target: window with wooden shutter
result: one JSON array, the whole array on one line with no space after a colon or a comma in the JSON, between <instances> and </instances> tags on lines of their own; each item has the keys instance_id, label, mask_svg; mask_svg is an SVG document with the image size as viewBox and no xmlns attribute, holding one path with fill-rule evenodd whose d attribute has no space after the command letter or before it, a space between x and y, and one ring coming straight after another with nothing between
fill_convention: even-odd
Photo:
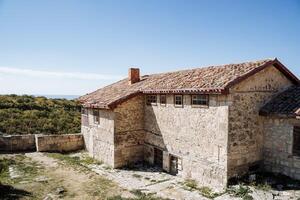
<instances>
[{"instance_id":1,"label":"window with wooden shutter","mask_svg":"<svg viewBox=\"0 0 300 200\"><path fill-rule=\"evenodd\" d=\"M298 156L300 156L300 126L294 126L293 135L293 155Z\"/></svg>"}]
</instances>

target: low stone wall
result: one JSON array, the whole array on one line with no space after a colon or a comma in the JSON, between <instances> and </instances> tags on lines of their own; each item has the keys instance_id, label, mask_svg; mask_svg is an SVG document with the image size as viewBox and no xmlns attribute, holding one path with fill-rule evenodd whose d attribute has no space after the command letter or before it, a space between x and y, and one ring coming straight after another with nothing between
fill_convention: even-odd
<instances>
[{"instance_id":1,"label":"low stone wall","mask_svg":"<svg viewBox=\"0 0 300 200\"><path fill-rule=\"evenodd\" d=\"M80 150L84 148L83 135L81 134L68 134L66 135L36 135L36 150L42 152L67 152Z\"/></svg>"},{"instance_id":2,"label":"low stone wall","mask_svg":"<svg viewBox=\"0 0 300 200\"><path fill-rule=\"evenodd\" d=\"M8 152L27 151L34 151L36 150L35 141L35 135L9 135L7 136L0 136L0 152Z\"/></svg>"}]
</instances>

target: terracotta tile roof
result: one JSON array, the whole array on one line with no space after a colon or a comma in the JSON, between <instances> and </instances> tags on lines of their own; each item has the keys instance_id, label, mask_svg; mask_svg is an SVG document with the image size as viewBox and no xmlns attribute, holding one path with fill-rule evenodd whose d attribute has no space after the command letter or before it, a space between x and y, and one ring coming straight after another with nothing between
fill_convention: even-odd
<instances>
[{"instance_id":1,"label":"terracotta tile roof","mask_svg":"<svg viewBox=\"0 0 300 200\"><path fill-rule=\"evenodd\" d=\"M260 115L267 116L291 117L293 117L300 116L300 85L296 85L298 86L292 86L275 97L260 109Z\"/></svg>"},{"instance_id":2,"label":"terracotta tile roof","mask_svg":"<svg viewBox=\"0 0 300 200\"><path fill-rule=\"evenodd\" d=\"M236 64L230 64L218 66L214 66L184 70L166 73L154 74L141 77L141 81L130 85L128 83L128 79L124 79L79 98L79 101L86 107L111 108L127 99L140 93L214 93L218 94L227 92L230 87L270 65L273 64L287 76L294 81L298 83L298 79L290 72L276 59L267 59L251 62L247 62Z\"/></svg>"}]
</instances>

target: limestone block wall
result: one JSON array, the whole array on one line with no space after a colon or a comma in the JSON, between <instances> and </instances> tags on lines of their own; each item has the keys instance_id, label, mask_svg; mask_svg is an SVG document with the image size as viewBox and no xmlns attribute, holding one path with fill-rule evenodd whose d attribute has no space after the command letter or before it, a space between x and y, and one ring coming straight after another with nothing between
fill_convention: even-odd
<instances>
[{"instance_id":1,"label":"limestone block wall","mask_svg":"<svg viewBox=\"0 0 300 200\"><path fill-rule=\"evenodd\" d=\"M0 152L8 152L27 151L34 151L36 150L35 141L35 135L9 135L7 136L0 136Z\"/></svg>"},{"instance_id":2,"label":"limestone block wall","mask_svg":"<svg viewBox=\"0 0 300 200\"><path fill-rule=\"evenodd\" d=\"M259 111L262 106L276 94L292 85L292 83L280 72L274 66L269 66L269 67L241 82L230 90L229 102L229 125L228 148L228 176L231 177L247 173L250 166L261 163L263 159L263 133L262 120L259 115Z\"/></svg>"},{"instance_id":3,"label":"limestone block wall","mask_svg":"<svg viewBox=\"0 0 300 200\"><path fill-rule=\"evenodd\" d=\"M88 114L87 118L88 122L86 126L82 125L81 129L84 139L84 143L85 147L91 156L97 159L102 161L111 166L114 167L114 121L115 115L113 111L109 110L99 110L99 115L100 117L99 124L94 123L93 113L93 109L88 109Z\"/></svg>"},{"instance_id":4,"label":"limestone block wall","mask_svg":"<svg viewBox=\"0 0 300 200\"><path fill-rule=\"evenodd\" d=\"M265 117L264 120L264 140L265 138L263 151L264 161L264 166L265 170L276 173L281 173L296 179L300 180L300 157L293 155L292 151L293 141L293 128L296 124L296 126L300 126L300 119L289 119L269 118Z\"/></svg>"},{"instance_id":5,"label":"limestone block wall","mask_svg":"<svg viewBox=\"0 0 300 200\"><path fill-rule=\"evenodd\" d=\"M80 134L66 134L62 135L36 135L36 141L35 139L36 145L36 150L42 152L66 152L75 151L83 149L84 146L83 141L83 136Z\"/></svg>"},{"instance_id":6,"label":"limestone block wall","mask_svg":"<svg viewBox=\"0 0 300 200\"><path fill-rule=\"evenodd\" d=\"M144 97L141 95L133 98L119 105L114 109L115 117L115 132L114 136L115 150L114 155L115 159L114 161L115 167L121 167L131 163L135 163L143 160L143 156L144 132L143 128L144 124Z\"/></svg>"},{"instance_id":7,"label":"limestone block wall","mask_svg":"<svg viewBox=\"0 0 300 200\"><path fill-rule=\"evenodd\" d=\"M184 103L183 107L174 107L174 95L167 95L167 105L145 105L145 123L144 127L146 132L145 139L145 160L153 163L153 147L157 147L167 152L182 159L182 169L181 173L183 177L197 180L200 184L217 188L222 188L226 187L227 181L227 149L228 127L228 108L226 96L210 95L209 106L197 108L191 106L191 95L183 95ZM165 168L169 168L166 164ZM158 100L159 103L159 95Z\"/></svg>"}]
</instances>

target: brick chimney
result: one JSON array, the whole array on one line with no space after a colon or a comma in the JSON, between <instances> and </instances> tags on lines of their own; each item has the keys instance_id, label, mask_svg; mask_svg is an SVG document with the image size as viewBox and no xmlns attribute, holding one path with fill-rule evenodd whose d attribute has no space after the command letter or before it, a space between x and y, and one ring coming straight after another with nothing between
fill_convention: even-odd
<instances>
[{"instance_id":1,"label":"brick chimney","mask_svg":"<svg viewBox=\"0 0 300 200\"><path fill-rule=\"evenodd\" d=\"M140 81L140 72L139 68L129 68L128 75L129 81L129 85L133 84Z\"/></svg>"}]
</instances>

